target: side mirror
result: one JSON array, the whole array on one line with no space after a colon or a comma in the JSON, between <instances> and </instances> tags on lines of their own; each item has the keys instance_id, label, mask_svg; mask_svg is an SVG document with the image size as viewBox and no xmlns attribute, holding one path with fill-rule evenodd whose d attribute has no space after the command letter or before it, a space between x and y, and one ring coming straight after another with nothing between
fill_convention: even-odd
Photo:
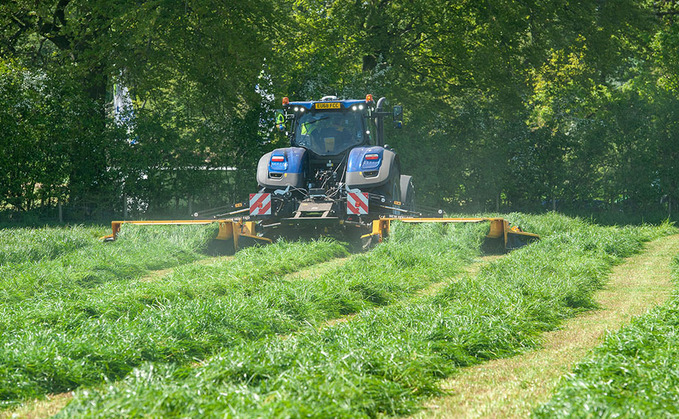
<instances>
[{"instance_id":1,"label":"side mirror","mask_svg":"<svg viewBox=\"0 0 679 419\"><path fill-rule=\"evenodd\" d=\"M281 110L275 110L275 115L276 127L279 131L284 132L286 128L285 123L285 116L283 111Z\"/></svg>"},{"instance_id":2,"label":"side mirror","mask_svg":"<svg viewBox=\"0 0 679 419\"><path fill-rule=\"evenodd\" d=\"M393 108L393 119L395 128L400 128L402 127L403 107L400 105L395 105Z\"/></svg>"}]
</instances>

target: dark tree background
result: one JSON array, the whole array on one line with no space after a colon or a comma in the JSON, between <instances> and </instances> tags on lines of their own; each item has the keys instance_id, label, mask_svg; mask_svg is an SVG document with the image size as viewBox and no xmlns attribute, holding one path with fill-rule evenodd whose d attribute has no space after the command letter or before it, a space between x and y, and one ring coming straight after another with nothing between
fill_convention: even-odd
<instances>
[{"instance_id":1,"label":"dark tree background","mask_svg":"<svg viewBox=\"0 0 679 419\"><path fill-rule=\"evenodd\" d=\"M405 129L389 131L389 143L400 152L406 172L413 175L420 204L456 211L555 210L666 217L676 211L679 199L677 164L679 154L679 7L675 1L463 0L294 0L154 0L59 0L47 1L7 0L0 7L0 213L3 218L54 217L60 207L68 220L129 216L165 217L241 201L256 188L254 173L259 155L285 143L273 130L272 113L284 95L294 100L314 99L329 94L360 98L369 93L405 105ZM127 87L132 105L123 116L113 111L113 88Z\"/></svg>"}]
</instances>

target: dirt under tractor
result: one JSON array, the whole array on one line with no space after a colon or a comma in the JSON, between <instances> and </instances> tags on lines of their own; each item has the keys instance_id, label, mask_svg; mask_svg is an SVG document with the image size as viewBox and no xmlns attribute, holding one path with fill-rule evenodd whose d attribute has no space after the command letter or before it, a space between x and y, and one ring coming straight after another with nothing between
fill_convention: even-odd
<instances>
[{"instance_id":1,"label":"dirt under tractor","mask_svg":"<svg viewBox=\"0 0 679 419\"><path fill-rule=\"evenodd\" d=\"M258 163L256 177L259 190L250 194L249 201L235 205L234 211L213 215L211 219L160 221L112 221L113 234L106 239L114 240L123 223L146 224L194 224L219 223L219 233L216 239L225 241L235 250L253 243L267 243L282 237L314 237L324 235L341 236L366 248L388 236L391 222L395 220L408 223L437 222L441 223L490 222L488 237L499 240L508 249L519 247L539 238L536 234L524 232L501 218L441 218L440 211L433 214L425 214L417 209L412 176L403 174L399 155L385 142L385 117L398 129L402 126L402 106L386 109L387 99L383 97L376 101L370 93L363 99L339 99L334 96L325 96L319 100L292 102L283 97L283 110L276 112L276 127L287 135L290 147L276 149L262 156Z\"/></svg>"}]
</instances>

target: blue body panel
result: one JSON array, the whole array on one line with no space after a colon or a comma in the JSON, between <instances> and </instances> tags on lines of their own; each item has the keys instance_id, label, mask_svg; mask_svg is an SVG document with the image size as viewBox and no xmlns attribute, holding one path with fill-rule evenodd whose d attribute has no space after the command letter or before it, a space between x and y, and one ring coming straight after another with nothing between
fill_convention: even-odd
<instances>
[{"instance_id":1,"label":"blue body panel","mask_svg":"<svg viewBox=\"0 0 679 419\"><path fill-rule=\"evenodd\" d=\"M357 172L378 170L382 165L384 148L380 146L369 146L367 147L357 147L351 150L348 160L347 167L347 172ZM378 160L366 160L365 156L369 154L378 154Z\"/></svg>"},{"instance_id":2,"label":"blue body panel","mask_svg":"<svg viewBox=\"0 0 679 419\"><path fill-rule=\"evenodd\" d=\"M276 156L283 156L286 160L282 162L275 162L271 160L269 162L269 172L280 173L292 173L299 174L303 172L303 164L306 151L304 148L296 147L291 147L289 148L282 148L274 150L271 155L272 158Z\"/></svg>"}]
</instances>

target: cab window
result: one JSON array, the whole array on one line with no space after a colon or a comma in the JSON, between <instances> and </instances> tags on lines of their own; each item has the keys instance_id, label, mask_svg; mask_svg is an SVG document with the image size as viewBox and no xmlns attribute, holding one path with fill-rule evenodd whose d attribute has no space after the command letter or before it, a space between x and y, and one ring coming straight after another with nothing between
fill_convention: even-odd
<instances>
[{"instance_id":1,"label":"cab window","mask_svg":"<svg viewBox=\"0 0 679 419\"><path fill-rule=\"evenodd\" d=\"M306 148L319 155L336 155L365 142L367 135L364 129L364 121L361 113L348 111L344 112L332 111L334 112L310 112L301 116L296 125L292 145Z\"/></svg>"}]
</instances>

